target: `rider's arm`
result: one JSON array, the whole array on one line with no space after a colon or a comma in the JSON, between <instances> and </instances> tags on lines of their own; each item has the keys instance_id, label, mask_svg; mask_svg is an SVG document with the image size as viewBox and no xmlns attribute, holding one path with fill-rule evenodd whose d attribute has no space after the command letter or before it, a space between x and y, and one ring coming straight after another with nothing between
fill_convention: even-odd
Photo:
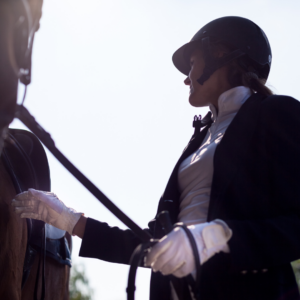
<instances>
[{"instance_id":1,"label":"rider's arm","mask_svg":"<svg viewBox=\"0 0 300 300\"><path fill-rule=\"evenodd\" d=\"M87 219L86 217L82 215L75 226L73 230L73 235L75 235L82 239L84 235Z\"/></svg>"}]
</instances>

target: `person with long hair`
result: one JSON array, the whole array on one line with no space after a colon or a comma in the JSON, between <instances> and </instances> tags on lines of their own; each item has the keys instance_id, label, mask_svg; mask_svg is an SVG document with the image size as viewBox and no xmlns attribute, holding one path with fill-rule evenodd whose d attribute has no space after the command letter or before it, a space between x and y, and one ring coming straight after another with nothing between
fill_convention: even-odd
<instances>
[{"instance_id":1,"label":"person with long hair","mask_svg":"<svg viewBox=\"0 0 300 300\"><path fill-rule=\"evenodd\" d=\"M197 32L190 42L184 45L173 54L174 67L187 76L184 82L190 88L189 101L193 107L209 106L210 111L204 118L194 117L195 132L175 167L159 202L156 218L149 223L148 231L159 241L145 255L144 265L152 268L150 299L181 299L221 300L248 299L254 300L299 299L298 287L290 263L300 257L300 133L300 105L298 101L288 96L273 95L272 91L265 85L270 71L272 55L268 40L262 29L250 20L239 17L223 17L208 23ZM32 218L42 220L82 238L80 256L97 258L111 262L128 264L135 247L142 242L129 230L123 230L89 218L65 206L55 194L30 189L29 191L18 195L12 202L16 212L23 218ZM167 236L157 219L157 215L164 210L169 211L172 224L180 222ZM197 285L196 289L192 289L187 277L195 277Z\"/></svg>"}]
</instances>

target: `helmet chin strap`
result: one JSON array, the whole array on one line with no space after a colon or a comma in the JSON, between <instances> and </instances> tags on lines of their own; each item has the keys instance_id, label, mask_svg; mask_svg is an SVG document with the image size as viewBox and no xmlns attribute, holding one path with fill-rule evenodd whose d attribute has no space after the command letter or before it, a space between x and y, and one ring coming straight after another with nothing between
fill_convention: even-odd
<instances>
[{"instance_id":1,"label":"helmet chin strap","mask_svg":"<svg viewBox=\"0 0 300 300\"><path fill-rule=\"evenodd\" d=\"M203 85L204 82L209 79L212 74L218 69L230 62L244 55L245 55L245 53L238 49L233 51L230 53L220 58L214 58L211 49L210 37L205 37L201 39L202 45L202 49L204 57L204 60L205 64L203 73L199 79L196 81L200 84Z\"/></svg>"}]
</instances>

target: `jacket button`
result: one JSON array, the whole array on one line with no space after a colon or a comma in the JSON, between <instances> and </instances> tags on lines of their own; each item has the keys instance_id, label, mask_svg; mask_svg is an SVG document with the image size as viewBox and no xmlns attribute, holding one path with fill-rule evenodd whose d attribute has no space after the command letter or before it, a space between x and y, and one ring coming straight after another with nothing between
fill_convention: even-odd
<instances>
[{"instance_id":1,"label":"jacket button","mask_svg":"<svg viewBox=\"0 0 300 300\"><path fill-rule=\"evenodd\" d=\"M240 274L244 274L243 275L247 273L247 271L245 270L240 272L242 273Z\"/></svg>"},{"instance_id":2,"label":"jacket button","mask_svg":"<svg viewBox=\"0 0 300 300\"><path fill-rule=\"evenodd\" d=\"M252 273L255 274L259 271L256 270L253 270Z\"/></svg>"},{"instance_id":3,"label":"jacket button","mask_svg":"<svg viewBox=\"0 0 300 300\"><path fill-rule=\"evenodd\" d=\"M268 271L268 269L262 269L263 274L264 273Z\"/></svg>"}]
</instances>

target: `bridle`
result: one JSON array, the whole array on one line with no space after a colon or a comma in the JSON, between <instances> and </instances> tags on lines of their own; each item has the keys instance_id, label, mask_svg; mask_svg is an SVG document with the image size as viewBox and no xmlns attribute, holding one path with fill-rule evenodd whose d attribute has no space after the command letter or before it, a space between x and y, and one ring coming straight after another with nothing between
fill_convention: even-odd
<instances>
[{"instance_id":1,"label":"bridle","mask_svg":"<svg viewBox=\"0 0 300 300\"><path fill-rule=\"evenodd\" d=\"M31 63L32 51L35 33L38 28L39 24L39 19L36 12L32 10L27 0L18 0L21 5L21 11L17 10L15 12L17 15L17 20L15 26L15 56L17 64L15 72L18 79L24 84L25 88L30 84L31 80ZM42 6L42 0L38 0L40 5ZM25 97L22 98L25 99Z\"/></svg>"}]
</instances>

